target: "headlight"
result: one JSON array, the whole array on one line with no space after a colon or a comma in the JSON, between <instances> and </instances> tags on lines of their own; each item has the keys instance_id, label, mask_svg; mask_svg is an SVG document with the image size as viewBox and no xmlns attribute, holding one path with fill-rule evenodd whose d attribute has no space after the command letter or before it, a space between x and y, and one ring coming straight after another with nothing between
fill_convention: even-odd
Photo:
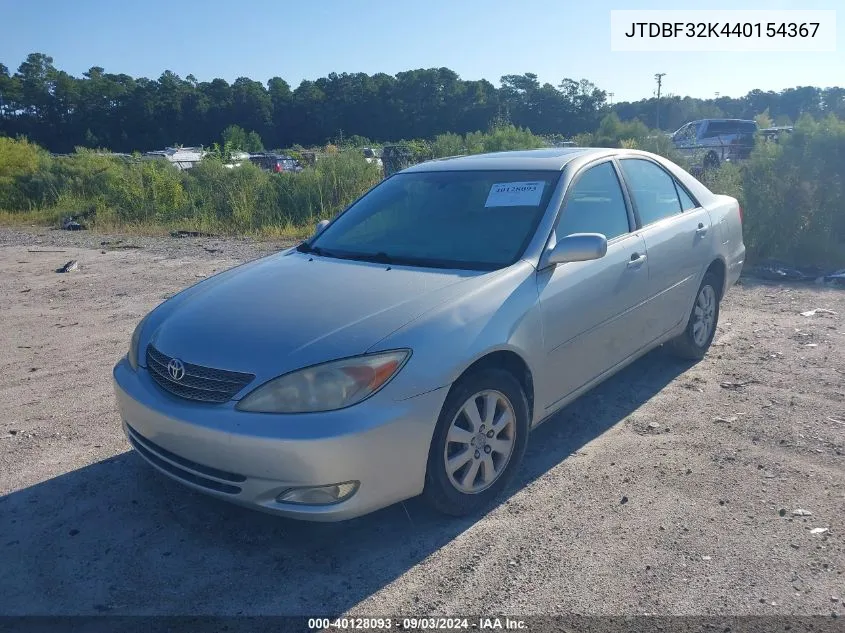
<instances>
[{"instance_id":1,"label":"headlight","mask_svg":"<svg viewBox=\"0 0 845 633\"><path fill-rule=\"evenodd\" d=\"M344 408L360 402L378 391L398 372L410 356L410 350L399 350L350 358L314 366L287 374L266 383L249 394L238 403L236 408L243 411L270 413L302 413L328 411Z\"/></svg>"},{"instance_id":2,"label":"headlight","mask_svg":"<svg viewBox=\"0 0 845 633\"><path fill-rule=\"evenodd\" d=\"M145 316L136 327L132 335L130 342L129 350L127 355L129 363L133 370L137 371L138 367L138 351L140 335L144 325L147 320L148 316Z\"/></svg>"}]
</instances>

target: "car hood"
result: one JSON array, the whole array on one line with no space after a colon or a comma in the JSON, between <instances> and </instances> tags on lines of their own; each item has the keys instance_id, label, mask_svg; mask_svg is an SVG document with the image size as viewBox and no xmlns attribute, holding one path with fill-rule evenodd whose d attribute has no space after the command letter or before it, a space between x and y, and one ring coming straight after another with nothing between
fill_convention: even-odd
<instances>
[{"instance_id":1,"label":"car hood","mask_svg":"<svg viewBox=\"0 0 845 633\"><path fill-rule=\"evenodd\" d=\"M475 286L496 273L414 268L309 256L295 251L286 251L212 277L184 291L158 308L141 338L141 362L145 365L144 350L149 342L163 353L193 364L256 374L258 379L269 379L291 370L330 360L364 353L377 342L434 307L462 292L467 285Z\"/></svg>"}]
</instances>

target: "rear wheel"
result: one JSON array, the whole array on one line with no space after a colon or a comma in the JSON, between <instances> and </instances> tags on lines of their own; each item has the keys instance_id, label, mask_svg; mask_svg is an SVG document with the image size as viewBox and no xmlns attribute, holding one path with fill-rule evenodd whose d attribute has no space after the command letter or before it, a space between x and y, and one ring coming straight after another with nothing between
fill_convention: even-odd
<instances>
[{"instance_id":1,"label":"rear wheel","mask_svg":"<svg viewBox=\"0 0 845 633\"><path fill-rule=\"evenodd\" d=\"M684 333L672 341L672 350L678 356L685 359L698 360L703 358L710 346L714 337L719 315L719 279L714 273L707 273L704 278L699 289Z\"/></svg>"},{"instance_id":2,"label":"rear wheel","mask_svg":"<svg viewBox=\"0 0 845 633\"><path fill-rule=\"evenodd\" d=\"M425 498L437 511L456 516L472 514L488 506L502 491L521 463L526 447L529 424L527 399L518 381L508 372L498 369L485 369L461 379L447 398L440 415L430 449L424 493Z\"/></svg>"}]
</instances>

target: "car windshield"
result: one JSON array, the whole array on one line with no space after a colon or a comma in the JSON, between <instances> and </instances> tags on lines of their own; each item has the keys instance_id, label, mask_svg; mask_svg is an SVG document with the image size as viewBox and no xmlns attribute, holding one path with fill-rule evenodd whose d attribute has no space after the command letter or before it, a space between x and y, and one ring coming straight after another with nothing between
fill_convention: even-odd
<instances>
[{"instance_id":1,"label":"car windshield","mask_svg":"<svg viewBox=\"0 0 845 633\"><path fill-rule=\"evenodd\" d=\"M513 264L521 257L535 231L560 176L558 171L489 171L401 172L384 181L356 202L311 242L299 246L301 250L334 257L430 267L493 270Z\"/></svg>"}]
</instances>

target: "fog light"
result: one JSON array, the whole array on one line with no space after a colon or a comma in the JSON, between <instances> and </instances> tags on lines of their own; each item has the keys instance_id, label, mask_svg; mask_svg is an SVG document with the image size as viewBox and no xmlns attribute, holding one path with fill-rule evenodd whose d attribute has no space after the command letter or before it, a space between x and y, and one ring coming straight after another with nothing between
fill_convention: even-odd
<instances>
[{"instance_id":1,"label":"fog light","mask_svg":"<svg viewBox=\"0 0 845 633\"><path fill-rule=\"evenodd\" d=\"M355 481L331 485L315 487L304 487L287 489L277 496L276 501L282 503L290 503L308 505L327 505L337 503L345 500L352 496L358 489L359 482Z\"/></svg>"}]
</instances>

